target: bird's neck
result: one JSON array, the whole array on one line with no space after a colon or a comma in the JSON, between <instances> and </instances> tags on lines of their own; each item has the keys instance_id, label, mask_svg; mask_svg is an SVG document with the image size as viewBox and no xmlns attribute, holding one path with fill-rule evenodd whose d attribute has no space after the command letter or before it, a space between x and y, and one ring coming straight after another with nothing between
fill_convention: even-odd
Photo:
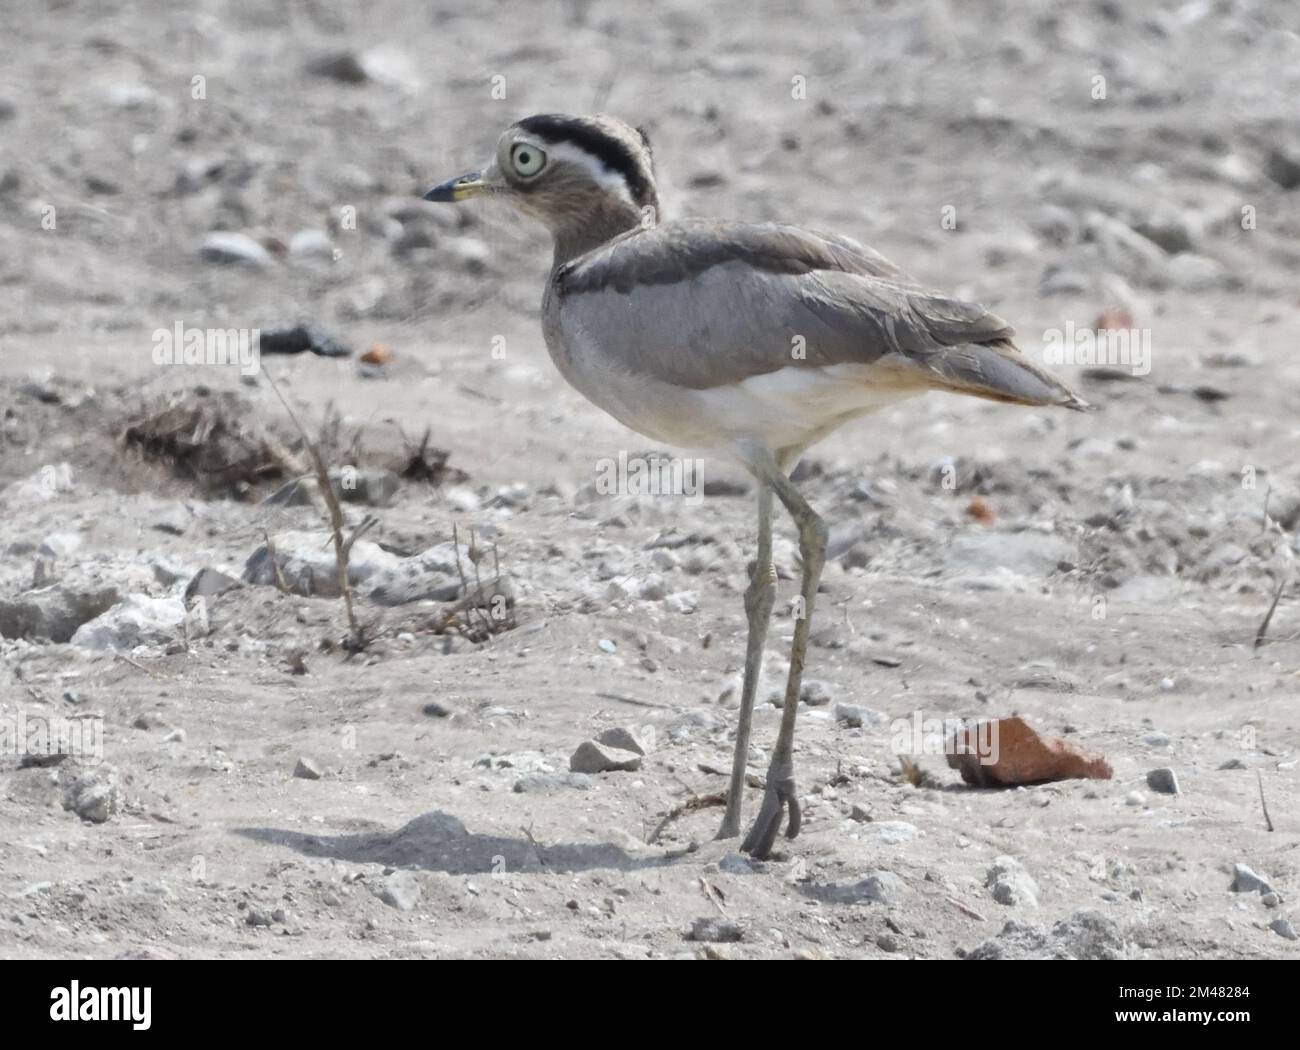
<instances>
[{"instance_id":1,"label":"bird's neck","mask_svg":"<svg viewBox=\"0 0 1300 1050\"><path fill-rule=\"evenodd\" d=\"M641 225L643 221L642 212L626 202L605 199L597 206L567 217L552 226L554 242L553 271L568 262L602 245L617 236Z\"/></svg>"}]
</instances>

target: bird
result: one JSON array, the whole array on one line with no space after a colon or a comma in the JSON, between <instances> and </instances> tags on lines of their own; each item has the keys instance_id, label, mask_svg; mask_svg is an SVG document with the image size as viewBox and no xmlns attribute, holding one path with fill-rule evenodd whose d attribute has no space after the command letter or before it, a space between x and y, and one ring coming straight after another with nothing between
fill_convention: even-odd
<instances>
[{"instance_id":1,"label":"bird","mask_svg":"<svg viewBox=\"0 0 1300 1050\"><path fill-rule=\"evenodd\" d=\"M794 767L795 727L815 601L826 554L828 527L790 478L803 452L839 427L884 407L937 389L1017 405L1088 409L1082 397L1015 347L1011 325L983 307L930 289L876 251L847 237L775 222L662 219L653 149L645 131L610 115L538 114L520 120L505 129L487 166L440 183L422 195L426 201L458 203L479 198L501 201L550 229L554 251L540 311L548 353L564 379L594 405L650 440L731 460L754 476L757 493L757 554L743 598L748 631L734 754L719 840L739 837L756 689L778 582L771 557L774 499L783 504L797 531L802 575L783 708L760 808L740 847L759 860L770 856L782 827L790 840L802 825Z\"/></svg>"}]
</instances>

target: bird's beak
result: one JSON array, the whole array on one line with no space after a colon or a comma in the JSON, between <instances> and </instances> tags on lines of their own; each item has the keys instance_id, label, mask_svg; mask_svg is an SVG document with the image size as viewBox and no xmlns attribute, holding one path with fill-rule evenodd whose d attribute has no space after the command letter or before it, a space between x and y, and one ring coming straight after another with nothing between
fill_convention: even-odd
<instances>
[{"instance_id":1,"label":"bird's beak","mask_svg":"<svg viewBox=\"0 0 1300 1050\"><path fill-rule=\"evenodd\" d=\"M435 202L459 202L479 196L486 192L487 188L483 180L481 172L475 171L447 181L436 186L423 195L423 200Z\"/></svg>"}]
</instances>

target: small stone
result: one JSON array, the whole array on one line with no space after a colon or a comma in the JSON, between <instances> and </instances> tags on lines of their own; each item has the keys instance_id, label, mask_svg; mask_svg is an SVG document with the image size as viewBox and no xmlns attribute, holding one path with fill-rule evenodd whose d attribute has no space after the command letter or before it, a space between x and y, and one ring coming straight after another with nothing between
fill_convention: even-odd
<instances>
[{"instance_id":1,"label":"small stone","mask_svg":"<svg viewBox=\"0 0 1300 1050\"><path fill-rule=\"evenodd\" d=\"M1291 153L1276 145L1271 148L1265 164L1265 170L1269 178L1284 189L1293 190L1300 187L1300 153Z\"/></svg>"},{"instance_id":2,"label":"small stone","mask_svg":"<svg viewBox=\"0 0 1300 1050\"><path fill-rule=\"evenodd\" d=\"M334 246L329 237L324 231L317 229L304 229L297 232L291 237L288 247L291 258L300 259L318 258L333 261Z\"/></svg>"},{"instance_id":3,"label":"small stone","mask_svg":"<svg viewBox=\"0 0 1300 1050\"><path fill-rule=\"evenodd\" d=\"M734 943L743 940L745 932L743 926L733 921L711 916L694 920L687 938L694 941L716 943Z\"/></svg>"},{"instance_id":4,"label":"small stone","mask_svg":"<svg viewBox=\"0 0 1300 1050\"><path fill-rule=\"evenodd\" d=\"M832 699L831 691L829 685L823 681L815 680L805 680L802 684L800 692L800 700L808 706L824 706L829 704Z\"/></svg>"},{"instance_id":5,"label":"small stone","mask_svg":"<svg viewBox=\"0 0 1300 1050\"><path fill-rule=\"evenodd\" d=\"M544 794L563 789L590 790L593 782L589 774L570 772L568 773L532 773L521 776L512 787L513 793Z\"/></svg>"},{"instance_id":6,"label":"small stone","mask_svg":"<svg viewBox=\"0 0 1300 1050\"><path fill-rule=\"evenodd\" d=\"M1241 758L1233 758L1224 762L1217 768L1221 771L1247 769L1246 763Z\"/></svg>"},{"instance_id":7,"label":"small stone","mask_svg":"<svg viewBox=\"0 0 1300 1050\"><path fill-rule=\"evenodd\" d=\"M881 950L890 953L894 953L899 951L899 943L897 938L894 934L888 933L883 933L877 936L875 943Z\"/></svg>"},{"instance_id":8,"label":"small stone","mask_svg":"<svg viewBox=\"0 0 1300 1050\"><path fill-rule=\"evenodd\" d=\"M318 763L312 758L305 756L299 756L294 771L294 777L312 780L319 780L323 775L323 771Z\"/></svg>"},{"instance_id":9,"label":"small stone","mask_svg":"<svg viewBox=\"0 0 1300 1050\"><path fill-rule=\"evenodd\" d=\"M1142 737L1142 742L1151 747L1167 747L1170 743L1170 738L1167 734L1158 731L1154 731L1146 734Z\"/></svg>"},{"instance_id":10,"label":"small stone","mask_svg":"<svg viewBox=\"0 0 1300 1050\"><path fill-rule=\"evenodd\" d=\"M1234 892L1253 892L1266 893L1274 891L1266 877L1255 872L1245 864L1236 863L1232 872L1234 876L1231 888Z\"/></svg>"},{"instance_id":11,"label":"small stone","mask_svg":"<svg viewBox=\"0 0 1300 1050\"><path fill-rule=\"evenodd\" d=\"M187 732L182 728L176 728L171 731L163 738L165 742L175 742L184 743L187 738Z\"/></svg>"},{"instance_id":12,"label":"small stone","mask_svg":"<svg viewBox=\"0 0 1300 1050\"><path fill-rule=\"evenodd\" d=\"M683 591L670 595L665 601L670 611L683 615L690 615L697 611L699 600L698 592L693 591Z\"/></svg>"},{"instance_id":13,"label":"small stone","mask_svg":"<svg viewBox=\"0 0 1300 1050\"><path fill-rule=\"evenodd\" d=\"M596 738L597 742L614 748L644 756L648 754L654 749L656 736L653 725L636 728L615 727L602 731Z\"/></svg>"},{"instance_id":14,"label":"small stone","mask_svg":"<svg viewBox=\"0 0 1300 1050\"><path fill-rule=\"evenodd\" d=\"M184 594L187 603L196 598L211 599L245 586L240 580L214 569L204 567L187 584Z\"/></svg>"},{"instance_id":15,"label":"small stone","mask_svg":"<svg viewBox=\"0 0 1300 1050\"><path fill-rule=\"evenodd\" d=\"M272 923L271 917L261 910L254 908L248 908L245 919L246 925L254 927L269 927Z\"/></svg>"},{"instance_id":16,"label":"small stone","mask_svg":"<svg viewBox=\"0 0 1300 1050\"><path fill-rule=\"evenodd\" d=\"M1132 791L1126 795L1125 800L1126 805L1133 807L1140 807L1145 805L1146 800L1144 795L1138 791Z\"/></svg>"},{"instance_id":17,"label":"small stone","mask_svg":"<svg viewBox=\"0 0 1300 1050\"><path fill-rule=\"evenodd\" d=\"M753 874L754 870L749 860L737 853L728 853L718 863L719 870L728 874L743 875Z\"/></svg>"},{"instance_id":18,"label":"small stone","mask_svg":"<svg viewBox=\"0 0 1300 1050\"><path fill-rule=\"evenodd\" d=\"M401 911L412 911L421 898L421 886L414 873L407 871L395 871L384 878L382 882L373 888L372 892L384 903Z\"/></svg>"},{"instance_id":19,"label":"small stone","mask_svg":"<svg viewBox=\"0 0 1300 1050\"><path fill-rule=\"evenodd\" d=\"M986 874L985 886L991 889L993 898L997 903L1007 906L1025 905L1037 908L1039 888L1036 883L1025 870L1019 861L1012 857L1003 855L996 858Z\"/></svg>"},{"instance_id":20,"label":"small stone","mask_svg":"<svg viewBox=\"0 0 1300 1050\"><path fill-rule=\"evenodd\" d=\"M902 821L882 821L873 823L870 834L880 843L886 845L898 845L915 839L919 835L919 831L914 824Z\"/></svg>"},{"instance_id":21,"label":"small stone","mask_svg":"<svg viewBox=\"0 0 1300 1050\"><path fill-rule=\"evenodd\" d=\"M1285 917L1278 917L1270 924L1269 929L1288 940L1294 941L1300 938L1290 922Z\"/></svg>"},{"instance_id":22,"label":"small stone","mask_svg":"<svg viewBox=\"0 0 1300 1050\"><path fill-rule=\"evenodd\" d=\"M873 817L871 811L859 804L855 803L851 808L850 815L850 819L860 823L868 823L872 821Z\"/></svg>"},{"instance_id":23,"label":"small stone","mask_svg":"<svg viewBox=\"0 0 1300 1050\"><path fill-rule=\"evenodd\" d=\"M643 756L635 752L605 745L589 739L578 746L570 760L570 772L591 774L612 771L633 771L640 768Z\"/></svg>"},{"instance_id":24,"label":"small stone","mask_svg":"<svg viewBox=\"0 0 1300 1050\"><path fill-rule=\"evenodd\" d=\"M598 646L604 653L612 654L617 651L617 647L616 643L608 639L600 639L598 642Z\"/></svg>"},{"instance_id":25,"label":"small stone","mask_svg":"<svg viewBox=\"0 0 1300 1050\"><path fill-rule=\"evenodd\" d=\"M906 893L906 885L900 877L891 872L882 870L872 873L858 883L855 888L856 899L891 905L899 902Z\"/></svg>"},{"instance_id":26,"label":"small stone","mask_svg":"<svg viewBox=\"0 0 1300 1050\"><path fill-rule=\"evenodd\" d=\"M1177 795L1181 793L1176 775L1173 769L1166 767L1162 767L1148 771L1147 782L1150 789L1161 794Z\"/></svg>"},{"instance_id":27,"label":"small stone","mask_svg":"<svg viewBox=\"0 0 1300 1050\"><path fill-rule=\"evenodd\" d=\"M1274 890L1261 894L1261 902L1265 907L1274 908L1279 906L1281 899L1279 895Z\"/></svg>"},{"instance_id":28,"label":"small stone","mask_svg":"<svg viewBox=\"0 0 1300 1050\"><path fill-rule=\"evenodd\" d=\"M452 717L454 713L453 709L437 701L431 701L422 706L422 713L427 716L438 718L448 718Z\"/></svg>"},{"instance_id":29,"label":"small stone","mask_svg":"<svg viewBox=\"0 0 1300 1050\"><path fill-rule=\"evenodd\" d=\"M256 267L266 267L272 265L273 259L269 252L257 241L244 233L224 231L213 231L204 238L199 248L200 256L206 261L227 265L242 265Z\"/></svg>"}]
</instances>

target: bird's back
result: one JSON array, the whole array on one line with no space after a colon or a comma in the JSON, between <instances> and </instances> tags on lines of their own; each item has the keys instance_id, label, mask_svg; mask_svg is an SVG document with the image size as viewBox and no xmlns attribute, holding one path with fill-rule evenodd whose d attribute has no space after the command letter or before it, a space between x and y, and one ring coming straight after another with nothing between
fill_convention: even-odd
<instances>
[{"instance_id":1,"label":"bird's back","mask_svg":"<svg viewBox=\"0 0 1300 1050\"><path fill-rule=\"evenodd\" d=\"M876 252L849 239L785 225L684 220L632 230L563 265L552 274L546 301L547 340L562 371L583 390L573 372L607 367L693 390L708 389L787 369L876 364L911 375L918 387L945 389L1003 401L1083 407L1084 403L1057 379L1025 358L1011 342L1012 326L979 305L954 299L928 288Z\"/></svg>"}]
</instances>

